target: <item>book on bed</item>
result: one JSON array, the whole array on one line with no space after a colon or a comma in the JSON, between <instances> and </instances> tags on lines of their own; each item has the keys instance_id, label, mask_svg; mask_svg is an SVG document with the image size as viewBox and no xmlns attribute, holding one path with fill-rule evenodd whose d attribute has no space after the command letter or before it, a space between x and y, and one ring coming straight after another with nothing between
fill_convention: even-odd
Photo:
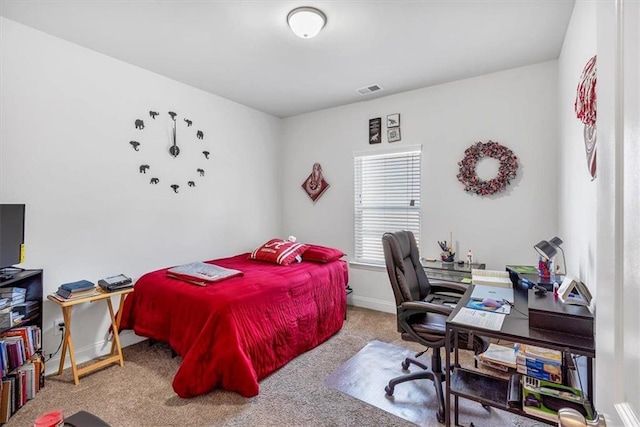
<instances>
[{"instance_id":1,"label":"book on bed","mask_svg":"<svg viewBox=\"0 0 640 427\"><path fill-rule=\"evenodd\" d=\"M202 286L222 280L243 275L241 271L222 267L212 264L201 262L195 262L178 266L166 270L168 276L194 284Z\"/></svg>"}]
</instances>

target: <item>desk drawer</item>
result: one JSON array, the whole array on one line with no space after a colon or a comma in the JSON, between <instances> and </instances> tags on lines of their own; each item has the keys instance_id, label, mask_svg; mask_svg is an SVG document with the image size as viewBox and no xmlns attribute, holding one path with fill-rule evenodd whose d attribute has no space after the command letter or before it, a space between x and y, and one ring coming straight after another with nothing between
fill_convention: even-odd
<instances>
[{"instance_id":1,"label":"desk drawer","mask_svg":"<svg viewBox=\"0 0 640 427\"><path fill-rule=\"evenodd\" d=\"M563 304L558 298L552 296L550 292L543 296L539 296L535 295L535 291L531 288L528 295L529 321L530 328L543 329L574 335L589 337L593 337L594 333L594 316L587 307Z\"/></svg>"}]
</instances>

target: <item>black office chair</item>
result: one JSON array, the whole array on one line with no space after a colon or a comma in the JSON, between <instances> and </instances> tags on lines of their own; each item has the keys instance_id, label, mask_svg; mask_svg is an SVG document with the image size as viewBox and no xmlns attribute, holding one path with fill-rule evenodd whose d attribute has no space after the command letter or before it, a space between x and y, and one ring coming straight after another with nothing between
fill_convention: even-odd
<instances>
[{"instance_id":1,"label":"black office chair","mask_svg":"<svg viewBox=\"0 0 640 427\"><path fill-rule=\"evenodd\" d=\"M419 361L412 358L406 358L402 363L403 370L407 370L411 364L421 367L421 371L414 372L391 379L385 389L387 396L393 395L394 389L397 384L417 379L428 379L433 380L438 401L438 410L437 417L439 422L445 422L445 409L442 383L445 379L445 375L442 371L442 361L439 349L445 346L446 332L446 320L466 289L463 285L446 282L430 282L425 273L419 260L418 248L413 233L409 231L400 231L392 233L385 233L382 238L386 267L396 300L398 328L403 340L418 342L428 348L414 356L418 357L432 348L431 368ZM477 354L484 352L489 344L487 340L477 336L465 337L460 333L459 343L465 343Z\"/></svg>"}]
</instances>

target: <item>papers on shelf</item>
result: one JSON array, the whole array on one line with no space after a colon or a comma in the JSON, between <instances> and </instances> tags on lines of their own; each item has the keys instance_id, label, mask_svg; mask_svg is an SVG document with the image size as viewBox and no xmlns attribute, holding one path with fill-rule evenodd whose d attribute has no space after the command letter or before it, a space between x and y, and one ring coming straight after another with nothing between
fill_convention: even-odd
<instances>
[{"instance_id":1,"label":"papers on shelf","mask_svg":"<svg viewBox=\"0 0 640 427\"><path fill-rule=\"evenodd\" d=\"M485 329L493 330L497 331L501 329L505 316L498 313L472 309L466 307L462 307L452 320L452 322L462 324L474 326Z\"/></svg>"},{"instance_id":2,"label":"papers on shelf","mask_svg":"<svg viewBox=\"0 0 640 427\"><path fill-rule=\"evenodd\" d=\"M516 369L516 352L512 346L508 347L490 343L488 348L485 352L478 355L477 358L483 362L489 362L496 365L501 365L509 368Z\"/></svg>"},{"instance_id":3,"label":"papers on shelf","mask_svg":"<svg viewBox=\"0 0 640 427\"><path fill-rule=\"evenodd\" d=\"M512 288L512 283L508 272L506 271L487 270L479 269L472 269L472 283L480 285L497 286L509 288Z\"/></svg>"}]
</instances>

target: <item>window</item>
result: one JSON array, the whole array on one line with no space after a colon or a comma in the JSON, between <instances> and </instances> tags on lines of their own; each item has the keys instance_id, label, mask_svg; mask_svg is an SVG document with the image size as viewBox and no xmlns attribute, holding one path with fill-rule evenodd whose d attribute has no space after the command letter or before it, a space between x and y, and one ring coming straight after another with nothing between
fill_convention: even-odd
<instances>
[{"instance_id":1,"label":"window","mask_svg":"<svg viewBox=\"0 0 640 427\"><path fill-rule=\"evenodd\" d=\"M385 232L404 230L412 231L419 246L421 207L421 146L407 151L354 155L354 162L355 256L356 262L384 265L384 257L381 239Z\"/></svg>"}]
</instances>

